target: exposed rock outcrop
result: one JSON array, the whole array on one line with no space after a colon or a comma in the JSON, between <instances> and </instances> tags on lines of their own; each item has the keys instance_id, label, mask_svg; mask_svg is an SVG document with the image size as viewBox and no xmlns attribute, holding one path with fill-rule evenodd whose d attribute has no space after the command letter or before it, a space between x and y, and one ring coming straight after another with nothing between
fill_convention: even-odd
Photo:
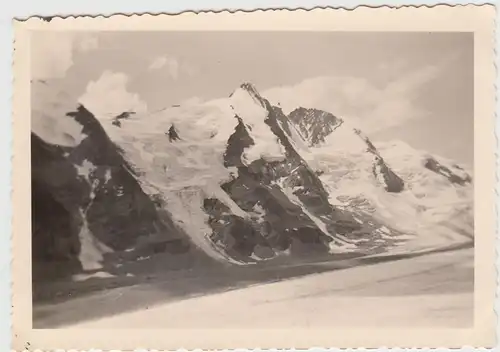
<instances>
[{"instance_id":1,"label":"exposed rock outcrop","mask_svg":"<svg viewBox=\"0 0 500 352\"><path fill-rule=\"evenodd\" d=\"M457 165L453 165L451 169L443 165L433 157L427 157L423 165L428 169L447 178L451 183L456 184L463 186L472 182L471 176L464 171L461 167Z\"/></svg>"},{"instance_id":2,"label":"exposed rock outcrop","mask_svg":"<svg viewBox=\"0 0 500 352\"><path fill-rule=\"evenodd\" d=\"M340 125L343 121L330 113L316 109L310 109L299 107L290 113L288 116L292 123L296 125L304 139L308 141L311 147L319 143L324 142L326 137L334 131L336 127Z\"/></svg>"}]
</instances>

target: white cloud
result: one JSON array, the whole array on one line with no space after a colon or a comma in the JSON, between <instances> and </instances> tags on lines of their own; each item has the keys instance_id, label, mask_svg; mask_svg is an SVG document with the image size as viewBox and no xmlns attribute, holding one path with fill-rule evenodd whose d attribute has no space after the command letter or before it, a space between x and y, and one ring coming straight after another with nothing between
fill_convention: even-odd
<instances>
[{"instance_id":1,"label":"white cloud","mask_svg":"<svg viewBox=\"0 0 500 352\"><path fill-rule=\"evenodd\" d=\"M147 112L147 107L146 103L142 101L139 95L127 91L128 78L125 74L105 71L97 81L91 81L87 86L86 91L79 100L84 106L88 109L99 119L112 119L117 115L125 111L133 111L139 113Z\"/></svg>"},{"instance_id":2,"label":"white cloud","mask_svg":"<svg viewBox=\"0 0 500 352\"><path fill-rule=\"evenodd\" d=\"M81 132L84 130L82 125L72 119L65 118L66 113L76 110L76 101L68 91L61 85L54 82L50 84L35 81L31 86L31 130L44 140L49 143L65 146L76 146L87 136Z\"/></svg>"},{"instance_id":3,"label":"white cloud","mask_svg":"<svg viewBox=\"0 0 500 352\"><path fill-rule=\"evenodd\" d=\"M158 70L164 68L166 68L169 74L172 78L176 80L178 78L179 74L179 68L180 66L178 60L172 57L166 56L163 56L156 58L151 64L149 68L151 70Z\"/></svg>"},{"instance_id":4,"label":"white cloud","mask_svg":"<svg viewBox=\"0 0 500 352\"><path fill-rule=\"evenodd\" d=\"M64 77L67 71L73 64L73 55L75 51L89 51L98 48L98 38L91 34L56 31L40 31L32 33L31 40L31 76L35 79L42 79L59 78Z\"/></svg>"},{"instance_id":5,"label":"white cloud","mask_svg":"<svg viewBox=\"0 0 500 352\"><path fill-rule=\"evenodd\" d=\"M198 97L192 97L184 100L179 103L180 106L187 106L200 105L204 103L204 101L202 98Z\"/></svg>"},{"instance_id":6,"label":"white cloud","mask_svg":"<svg viewBox=\"0 0 500 352\"><path fill-rule=\"evenodd\" d=\"M404 95L412 92L420 87L424 84L436 77L439 71L438 66L425 66L413 71L412 71L389 83L385 90L387 92L394 95Z\"/></svg>"},{"instance_id":7,"label":"white cloud","mask_svg":"<svg viewBox=\"0 0 500 352\"><path fill-rule=\"evenodd\" d=\"M275 104L280 104L286 114L299 106L322 109L340 117L348 118L360 124L363 130L368 133L395 126L412 119L421 117L427 114L412 102L423 85L437 76L439 70L438 66L426 66L399 75L383 87L373 84L366 79L351 77L320 77L306 80L294 86L272 88L262 94Z\"/></svg>"},{"instance_id":8,"label":"white cloud","mask_svg":"<svg viewBox=\"0 0 500 352\"><path fill-rule=\"evenodd\" d=\"M155 58L149 67L150 70L154 70L163 68L166 65L167 61L167 57L163 56Z\"/></svg>"},{"instance_id":9,"label":"white cloud","mask_svg":"<svg viewBox=\"0 0 500 352\"><path fill-rule=\"evenodd\" d=\"M31 48L31 74L33 78L38 79L58 78L63 77L69 67L73 64L72 57L72 39L64 33L52 32L48 32L41 35L37 33L32 35Z\"/></svg>"},{"instance_id":10,"label":"white cloud","mask_svg":"<svg viewBox=\"0 0 500 352\"><path fill-rule=\"evenodd\" d=\"M98 37L90 35L85 35L80 38L80 40L77 40L78 48L80 51L85 52L97 49L99 44Z\"/></svg>"},{"instance_id":11,"label":"white cloud","mask_svg":"<svg viewBox=\"0 0 500 352\"><path fill-rule=\"evenodd\" d=\"M194 67L189 64L185 62L182 62L178 59L174 57L168 55L164 55L156 58L152 62L149 67L150 70L155 70L166 69L172 79L177 80L181 74L185 74L191 77L195 75L196 71Z\"/></svg>"}]
</instances>

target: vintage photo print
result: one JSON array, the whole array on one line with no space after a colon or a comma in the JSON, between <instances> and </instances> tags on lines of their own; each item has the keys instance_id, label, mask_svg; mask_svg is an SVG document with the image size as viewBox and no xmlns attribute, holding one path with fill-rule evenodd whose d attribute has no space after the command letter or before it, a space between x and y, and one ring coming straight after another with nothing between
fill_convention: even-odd
<instances>
[{"instance_id":1,"label":"vintage photo print","mask_svg":"<svg viewBox=\"0 0 500 352\"><path fill-rule=\"evenodd\" d=\"M14 90L13 348L64 349L189 349L327 347L492 347L495 342L494 121L494 6L424 7L297 10L185 14L31 19L15 23Z\"/></svg>"}]
</instances>

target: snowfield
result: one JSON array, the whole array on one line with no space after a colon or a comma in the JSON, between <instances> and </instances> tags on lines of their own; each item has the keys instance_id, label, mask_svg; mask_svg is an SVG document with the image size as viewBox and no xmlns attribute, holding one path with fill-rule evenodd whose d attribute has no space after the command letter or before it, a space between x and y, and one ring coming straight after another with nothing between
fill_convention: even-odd
<instances>
[{"instance_id":1,"label":"snowfield","mask_svg":"<svg viewBox=\"0 0 500 352\"><path fill-rule=\"evenodd\" d=\"M464 327L470 327L473 323L473 249L443 253L392 262L323 273L280 282L182 300L150 307L147 309L67 326L72 329L119 328L222 328L245 328L340 327Z\"/></svg>"}]
</instances>

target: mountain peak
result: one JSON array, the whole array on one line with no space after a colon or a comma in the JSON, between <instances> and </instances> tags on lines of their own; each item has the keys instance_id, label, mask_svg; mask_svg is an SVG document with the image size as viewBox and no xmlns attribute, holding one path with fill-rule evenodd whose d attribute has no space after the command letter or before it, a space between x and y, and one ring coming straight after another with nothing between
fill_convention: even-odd
<instances>
[{"instance_id":1,"label":"mountain peak","mask_svg":"<svg viewBox=\"0 0 500 352\"><path fill-rule=\"evenodd\" d=\"M245 82L240 85L240 88L245 90L251 94L256 96L260 97L260 95L256 88L253 84L249 82Z\"/></svg>"},{"instance_id":2,"label":"mountain peak","mask_svg":"<svg viewBox=\"0 0 500 352\"><path fill-rule=\"evenodd\" d=\"M260 103L260 105L265 105L264 103L264 99L253 84L249 82L243 82L230 96L230 98L234 96L236 92L241 91L243 91L250 95L250 97L254 100Z\"/></svg>"},{"instance_id":3,"label":"mountain peak","mask_svg":"<svg viewBox=\"0 0 500 352\"><path fill-rule=\"evenodd\" d=\"M338 127L343 124L343 120L328 112L312 108L298 107L287 116L293 124L295 124L302 135L309 143L312 146L325 142L325 138L330 134Z\"/></svg>"}]
</instances>

